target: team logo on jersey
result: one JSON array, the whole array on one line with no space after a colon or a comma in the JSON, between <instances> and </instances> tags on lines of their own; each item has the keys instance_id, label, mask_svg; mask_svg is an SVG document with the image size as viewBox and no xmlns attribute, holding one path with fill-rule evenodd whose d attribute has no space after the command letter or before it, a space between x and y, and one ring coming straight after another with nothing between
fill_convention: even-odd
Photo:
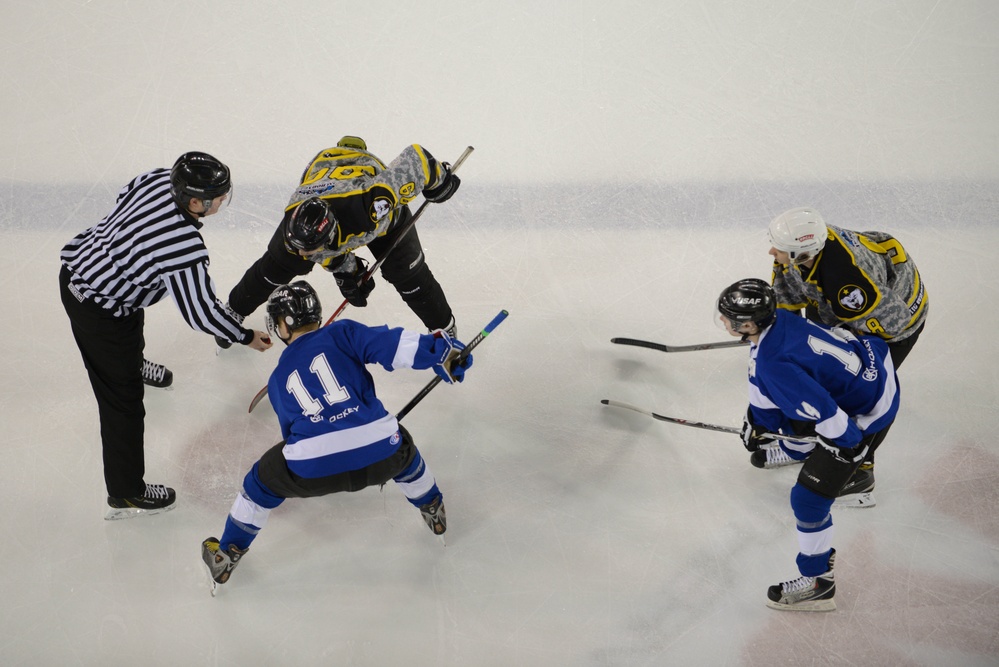
<instances>
[{"instance_id":1,"label":"team logo on jersey","mask_svg":"<svg viewBox=\"0 0 999 667\"><path fill-rule=\"evenodd\" d=\"M390 444L394 446L395 445L399 444L401 441L401 435L399 431L398 431L390 437Z\"/></svg>"},{"instance_id":2,"label":"team logo on jersey","mask_svg":"<svg viewBox=\"0 0 999 667\"><path fill-rule=\"evenodd\" d=\"M863 311L867 303L867 298L865 292L859 287L855 285L846 285L839 290L838 295L838 300L841 306L848 310L859 312Z\"/></svg>"},{"instance_id":3,"label":"team logo on jersey","mask_svg":"<svg viewBox=\"0 0 999 667\"><path fill-rule=\"evenodd\" d=\"M377 197L373 202L369 210L369 214L372 222L377 222L386 216L391 212L392 208L391 202L387 198L381 197Z\"/></svg>"},{"instance_id":4,"label":"team logo on jersey","mask_svg":"<svg viewBox=\"0 0 999 667\"><path fill-rule=\"evenodd\" d=\"M410 199L415 196L416 188L415 183L411 182L407 182L407 183L400 187L399 190L400 195L404 198Z\"/></svg>"}]
</instances>

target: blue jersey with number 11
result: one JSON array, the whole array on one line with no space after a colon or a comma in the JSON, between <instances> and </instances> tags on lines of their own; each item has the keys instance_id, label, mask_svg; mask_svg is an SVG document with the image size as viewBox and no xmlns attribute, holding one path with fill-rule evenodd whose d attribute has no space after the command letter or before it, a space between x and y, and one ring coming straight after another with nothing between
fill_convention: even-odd
<instances>
[{"instance_id":1,"label":"blue jersey with number 11","mask_svg":"<svg viewBox=\"0 0 999 667\"><path fill-rule=\"evenodd\" d=\"M284 350L268 384L268 395L277 414L285 444L283 451L289 470L301 477L317 478L363 468L394 454L401 442L398 423L377 398L373 380L364 365L376 363L391 371L400 368L429 369L441 360L443 341L432 336L385 326L370 327L351 320L340 320L297 338Z\"/></svg>"},{"instance_id":2,"label":"blue jersey with number 11","mask_svg":"<svg viewBox=\"0 0 999 667\"><path fill-rule=\"evenodd\" d=\"M751 409L755 423L770 431L782 430L790 434L790 420L813 421L817 433L840 447L851 448L856 446L867 432L874 433L890 425L899 407L899 392L895 371L886 343L875 337L858 337L843 328L831 329L785 311L778 311L775 321L751 348L749 376Z\"/></svg>"}]
</instances>

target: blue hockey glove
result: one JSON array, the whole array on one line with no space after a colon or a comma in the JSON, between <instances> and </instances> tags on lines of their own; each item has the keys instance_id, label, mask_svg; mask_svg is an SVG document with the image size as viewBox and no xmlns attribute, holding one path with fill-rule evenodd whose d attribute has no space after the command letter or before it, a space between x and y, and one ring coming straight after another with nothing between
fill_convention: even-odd
<instances>
[{"instance_id":1,"label":"blue hockey glove","mask_svg":"<svg viewBox=\"0 0 999 667\"><path fill-rule=\"evenodd\" d=\"M438 363L433 366L435 373L448 383L452 384L463 380L465 371L473 364L473 356L469 355L463 359L458 359L465 345L456 339L452 339L445 331L438 331L433 334L435 338L434 351L440 354Z\"/></svg>"}]
</instances>

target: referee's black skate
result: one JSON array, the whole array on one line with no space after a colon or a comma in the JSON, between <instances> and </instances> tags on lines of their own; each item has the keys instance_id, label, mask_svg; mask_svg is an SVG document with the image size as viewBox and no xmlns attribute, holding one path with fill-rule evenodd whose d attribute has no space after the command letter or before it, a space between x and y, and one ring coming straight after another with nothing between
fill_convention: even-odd
<instances>
[{"instance_id":1,"label":"referee's black skate","mask_svg":"<svg viewBox=\"0 0 999 667\"><path fill-rule=\"evenodd\" d=\"M835 548L830 555L828 569L826 573L816 577L802 576L794 580L769 587L767 606L774 609L793 611L832 611L836 609L834 598L835 592L834 572Z\"/></svg>"},{"instance_id":2,"label":"referee's black skate","mask_svg":"<svg viewBox=\"0 0 999 667\"><path fill-rule=\"evenodd\" d=\"M173 373L163 365L154 363L144 358L142 369L142 379L145 384L153 387L162 388L166 388L172 385L173 379Z\"/></svg>"},{"instance_id":3,"label":"referee's black skate","mask_svg":"<svg viewBox=\"0 0 999 667\"><path fill-rule=\"evenodd\" d=\"M210 537L202 542L202 559L208 570L212 586L211 591L212 597L216 595L218 586L227 582L232 572L236 567L243 556L247 553L249 549L240 549L230 544L227 550L222 550L218 538Z\"/></svg>"},{"instance_id":4,"label":"referee's black skate","mask_svg":"<svg viewBox=\"0 0 999 667\"><path fill-rule=\"evenodd\" d=\"M143 495L134 497L114 497L108 496L107 501L109 508L105 516L105 520L116 520L145 515L151 515L169 511L175 508L176 494L174 489L158 484L147 484Z\"/></svg>"}]
</instances>

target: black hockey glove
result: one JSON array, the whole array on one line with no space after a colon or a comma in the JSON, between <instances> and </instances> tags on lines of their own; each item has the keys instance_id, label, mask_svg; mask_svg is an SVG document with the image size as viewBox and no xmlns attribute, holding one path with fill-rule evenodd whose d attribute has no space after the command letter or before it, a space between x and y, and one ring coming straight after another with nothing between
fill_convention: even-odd
<instances>
[{"instance_id":1,"label":"black hockey glove","mask_svg":"<svg viewBox=\"0 0 999 667\"><path fill-rule=\"evenodd\" d=\"M757 434L761 432L755 426L752 419L751 408L747 408L740 433L745 447L749 452L755 452L763 445L774 442L775 438L761 437Z\"/></svg>"},{"instance_id":2,"label":"black hockey glove","mask_svg":"<svg viewBox=\"0 0 999 667\"><path fill-rule=\"evenodd\" d=\"M460 185L460 179L451 170L450 164L446 162L441 162L440 168L443 175L438 185L432 188L427 188L423 190L422 194L427 201L434 203L441 203L449 199L457 190Z\"/></svg>"},{"instance_id":3,"label":"black hockey glove","mask_svg":"<svg viewBox=\"0 0 999 667\"><path fill-rule=\"evenodd\" d=\"M355 257L356 262L354 272L334 272L333 275L337 285L345 299L354 307L365 307L367 303L367 298L376 286L373 277L365 281L364 276L367 270L367 263L360 257Z\"/></svg>"}]
</instances>

